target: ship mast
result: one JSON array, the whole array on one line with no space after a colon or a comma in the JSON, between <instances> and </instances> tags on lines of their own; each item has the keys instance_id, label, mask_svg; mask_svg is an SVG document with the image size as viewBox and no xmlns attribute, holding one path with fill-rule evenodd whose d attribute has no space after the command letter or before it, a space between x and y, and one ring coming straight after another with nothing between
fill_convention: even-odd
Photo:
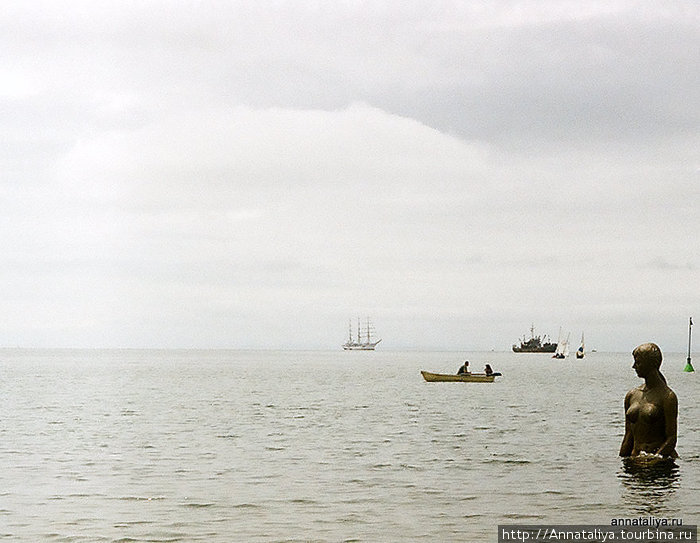
<instances>
[{"instance_id":1,"label":"ship mast","mask_svg":"<svg viewBox=\"0 0 700 543\"><path fill-rule=\"evenodd\" d=\"M357 322L358 320L357 337L357 343L360 344L361 342L361 336L360 323L360 319L358 316Z\"/></svg>"}]
</instances>

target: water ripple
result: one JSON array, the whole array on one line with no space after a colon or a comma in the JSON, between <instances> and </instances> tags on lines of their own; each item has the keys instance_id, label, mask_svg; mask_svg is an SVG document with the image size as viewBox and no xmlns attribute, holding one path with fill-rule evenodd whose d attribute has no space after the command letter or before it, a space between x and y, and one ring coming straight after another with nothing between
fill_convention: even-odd
<instances>
[{"instance_id":1,"label":"water ripple","mask_svg":"<svg viewBox=\"0 0 700 543\"><path fill-rule=\"evenodd\" d=\"M626 471L616 455L624 428L620 402L636 378L619 368L630 365L627 358L590 358L594 373L572 365L559 367L556 381L545 371L532 371L551 361L509 353L489 353L489 360L509 377L493 387L427 387L417 368L449 367L465 353L377 353L361 357L346 353L158 351L52 351L50 358L28 351L0 361L4 387L0 402L8 416L0 420L0 461L3 538L21 541L201 542L212 543L290 541L493 541L497 524L510 522L587 523L592 519L651 514L668 517L698 515L695 495L700 487L700 432L691 431L700 416L698 404L682 399L694 397L693 382L668 372L667 377L682 403L678 452L683 457L669 473L643 474ZM285 382L269 377L273 374L285 374Z\"/></svg>"}]
</instances>

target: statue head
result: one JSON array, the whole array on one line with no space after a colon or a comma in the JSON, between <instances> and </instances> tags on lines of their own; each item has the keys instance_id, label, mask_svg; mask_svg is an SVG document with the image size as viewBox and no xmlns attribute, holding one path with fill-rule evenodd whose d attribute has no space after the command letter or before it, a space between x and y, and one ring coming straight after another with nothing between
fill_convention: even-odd
<instances>
[{"instance_id":1,"label":"statue head","mask_svg":"<svg viewBox=\"0 0 700 543\"><path fill-rule=\"evenodd\" d=\"M643 377L647 376L653 370L659 371L662 361L662 354L660 348L655 343L645 343L635 348L632 353L634 358L634 362L633 367L638 375L638 376Z\"/></svg>"}]
</instances>

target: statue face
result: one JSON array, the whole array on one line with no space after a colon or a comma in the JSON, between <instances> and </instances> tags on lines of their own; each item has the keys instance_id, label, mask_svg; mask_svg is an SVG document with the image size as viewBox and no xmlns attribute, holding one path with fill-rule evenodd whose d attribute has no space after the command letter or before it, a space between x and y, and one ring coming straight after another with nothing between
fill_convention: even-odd
<instances>
[{"instance_id":1,"label":"statue face","mask_svg":"<svg viewBox=\"0 0 700 543\"><path fill-rule=\"evenodd\" d=\"M636 372L639 377L643 377L647 376L652 369L654 365L650 357L646 356L642 354L638 354L634 356L634 363L632 367Z\"/></svg>"}]
</instances>

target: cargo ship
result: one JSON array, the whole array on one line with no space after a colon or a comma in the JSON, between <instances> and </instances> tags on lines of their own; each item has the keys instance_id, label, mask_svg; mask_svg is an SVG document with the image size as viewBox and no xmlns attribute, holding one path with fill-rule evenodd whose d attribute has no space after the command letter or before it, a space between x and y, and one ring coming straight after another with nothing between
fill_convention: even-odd
<instances>
[{"instance_id":1,"label":"cargo ship","mask_svg":"<svg viewBox=\"0 0 700 543\"><path fill-rule=\"evenodd\" d=\"M534 325L532 325L530 329L531 335L530 339L522 338L519 346L514 344L512 347L513 352L520 353L552 353L556 351L557 343L553 343L549 341L548 336L536 336L534 330Z\"/></svg>"}]
</instances>

